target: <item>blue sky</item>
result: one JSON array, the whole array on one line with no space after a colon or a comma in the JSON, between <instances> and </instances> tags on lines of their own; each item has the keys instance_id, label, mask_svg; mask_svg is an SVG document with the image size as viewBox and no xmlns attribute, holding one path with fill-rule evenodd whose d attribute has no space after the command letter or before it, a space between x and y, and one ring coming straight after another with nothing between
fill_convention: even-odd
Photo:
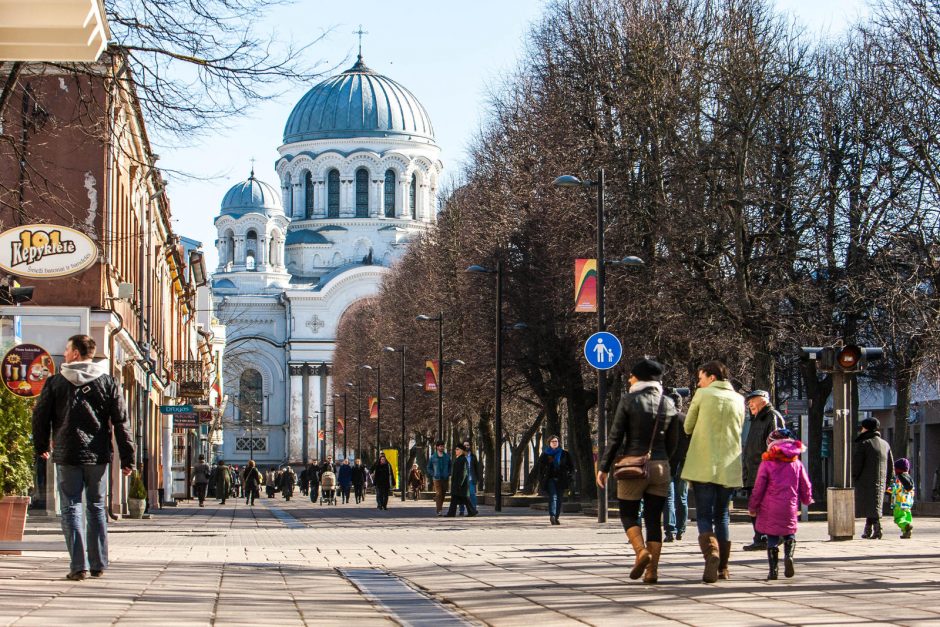
<instances>
[{"instance_id":1,"label":"blue sky","mask_svg":"<svg viewBox=\"0 0 940 627\"><path fill-rule=\"evenodd\" d=\"M351 33L361 24L368 33L363 40L363 57L369 66L406 86L417 96L431 116L446 168L454 174L466 156L466 146L480 125L489 87L514 66L523 51L525 32L541 13L545 0L475 0L471 2L448 2L419 0L399 4L380 0L360 0L348 3L301 0L294 6L273 9L264 27L273 28L301 43L328 31L325 41L310 50L311 60L323 60L327 67L347 68L355 59L357 37ZM259 105L246 117L236 119L224 130L197 139L194 146L183 148L158 146L161 167L189 172L210 180L194 180L170 176L169 194L177 233L203 242L210 272L217 262L213 221L227 188L247 177L254 157L256 176L278 187L273 167L285 122L292 108L310 86L291 90L277 99ZM812 33L838 33L850 22L866 13L865 0L776 0L776 5L808 26Z\"/></svg>"}]
</instances>

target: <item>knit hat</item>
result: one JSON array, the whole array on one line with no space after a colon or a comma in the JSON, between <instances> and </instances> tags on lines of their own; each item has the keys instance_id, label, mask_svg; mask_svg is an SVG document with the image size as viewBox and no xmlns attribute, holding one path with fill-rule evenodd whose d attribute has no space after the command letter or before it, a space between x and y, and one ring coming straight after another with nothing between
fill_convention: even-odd
<instances>
[{"instance_id":1,"label":"knit hat","mask_svg":"<svg viewBox=\"0 0 940 627\"><path fill-rule=\"evenodd\" d=\"M661 381L664 371L663 366L657 362L649 359L643 359L635 364L631 369L630 374L638 379L642 381Z\"/></svg>"},{"instance_id":2,"label":"knit hat","mask_svg":"<svg viewBox=\"0 0 940 627\"><path fill-rule=\"evenodd\" d=\"M894 467L894 471L902 473L906 473L910 471L911 465L910 461L906 458L900 458L895 460Z\"/></svg>"},{"instance_id":3,"label":"knit hat","mask_svg":"<svg viewBox=\"0 0 940 627\"><path fill-rule=\"evenodd\" d=\"M861 421L860 426L870 431L876 431L880 429L880 422L877 418L871 417L865 419Z\"/></svg>"},{"instance_id":4,"label":"knit hat","mask_svg":"<svg viewBox=\"0 0 940 627\"><path fill-rule=\"evenodd\" d=\"M781 440L795 440L796 436L790 429L786 428L773 430L766 439L766 447L769 449L774 442Z\"/></svg>"},{"instance_id":5,"label":"knit hat","mask_svg":"<svg viewBox=\"0 0 940 627\"><path fill-rule=\"evenodd\" d=\"M454 447L455 449L459 449L462 451L466 452L467 450L463 443L456 443Z\"/></svg>"}]
</instances>

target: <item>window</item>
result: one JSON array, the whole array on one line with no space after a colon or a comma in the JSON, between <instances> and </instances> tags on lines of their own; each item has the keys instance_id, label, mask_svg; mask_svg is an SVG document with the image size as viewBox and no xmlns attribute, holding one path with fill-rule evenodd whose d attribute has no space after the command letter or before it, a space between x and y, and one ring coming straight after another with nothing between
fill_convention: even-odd
<instances>
[{"instance_id":1,"label":"window","mask_svg":"<svg viewBox=\"0 0 940 627\"><path fill-rule=\"evenodd\" d=\"M356 171L355 181L356 191L355 203L356 209L356 217L365 218L369 216L369 193L368 189L369 183L369 173L365 168L361 168Z\"/></svg>"},{"instance_id":2,"label":"window","mask_svg":"<svg viewBox=\"0 0 940 627\"><path fill-rule=\"evenodd\" d=\"M256 425L262 424L262 376L257 370L249 369L242 372L239 383L239 390L237 400L239 422L243 425L247 425L253 422Z\"/></svg>"},{"instance_id":3,"label":"window","mask_svg":"<svg viewBox=\"0 0 940 627\"><path fill-rule=\"evenodd\" d=\"M236 444L235 448L237 452L267 452L267 437L256 436L252 438L246 437L240 437L236 438Z\"/></svg>"},{"instance_id":4,"label":"window","mask_svg":"<svg viewBox=\"0 0 940 627\"><path fill-rule=\"evenodd\" d=\"M411 179L410 194L409 202L410 216L412 217L416 217L416 197L417 181L416 174L413 174Z\"/></svg>"},{"instance_id":5,"label":"window","mask_svg":"<svg viewBox=\"0 0 940 627\"><path fill-rule=\"evenodd\" d=\"M385 217L395 217L395 199L396 195L395 184L396 183L394 170L390 169L385 172L384 195L384 213Z\"/></svg>"},{"instance_id":6,"label":"window","mask_svg":"<svg viewBox=\"0 0 940 627\"><path fill-rule=\"evenodd\" d=\"M305 218L308 219L312 218L314 209L314 187L311 173L307 171L304 177L305 205Z\"/></svg>"},{"instance_id":7,"label":"window","mask_svg":"<svg viewBox=\"0 0 940 627\"><path fill-rule=\"evenodd\" d=\"M338 170L334 169L329 171L327 183L328 209L328 218L339 218L340 192L340 179Z\"/></svg>"},{"instance_id":8,"label":"window","mask_svg":"<svg viewBox=\"0 0 940 627\"><path fill-rule=\"evenodd\" d=\"M257 236L254 230L252 230L247 233L246 240L246 254L245 265L247 270L256 270L257 240Z\"/></svg>"}]
</instances>

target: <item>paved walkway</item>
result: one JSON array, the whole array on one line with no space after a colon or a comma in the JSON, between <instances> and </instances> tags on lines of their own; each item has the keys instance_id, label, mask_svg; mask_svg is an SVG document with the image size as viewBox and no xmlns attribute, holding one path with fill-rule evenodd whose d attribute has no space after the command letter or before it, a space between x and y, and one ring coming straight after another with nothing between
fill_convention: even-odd
<instances>
[{"instance_id":1,"label":"paved walkway","mask_svg":"<svg viewBox=\"0 0 940 627\"><path fill-rule=\"evenodd\" d=\"M882 541L827 542L825 523L805 523L799 535L797 577L766 583L766 556L739 551L751 531L744 525L733 526L732 581L709 585L700 583L702 562L693 531L681 542L665 546L658 586L649 586L627 579L631 557L618 523L599 526L586 516L568 515L557 528L549 526L545 514L511 508L498 515L485 506L478 518L436 518L430 504L393 501L385 512L371 505L319 506L302 499L289 501L263 499L252 508L234 500L223 506L166 508L148 520L111 523L111 566L104 578L73 582L63 579L69 565L57 522L30 520L27 539L36 548L19 557L0 557L0 625L237 625L375 624L608 625L709 625L849 624L940 625L940 520L915 520L915 540L899 540L893 530Z\"/></svg>"}]
</instances>

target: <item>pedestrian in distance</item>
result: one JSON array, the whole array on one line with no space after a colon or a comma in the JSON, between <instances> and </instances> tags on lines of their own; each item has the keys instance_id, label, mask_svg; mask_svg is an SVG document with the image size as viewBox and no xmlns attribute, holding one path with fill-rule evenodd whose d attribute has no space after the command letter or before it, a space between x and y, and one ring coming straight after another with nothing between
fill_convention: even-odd
<instances>
[{"instance_id":1,"label":"pedestrian in distance","mask_svg":"<svg viewBox=\"0 0 940 627\"><path fill-rule=\"evenodd\" d=\"M561 447L559 436L554 435L549 438L548 445L544 449L538 460L538 479L539 491L548 495L548 511L551 525L558 525L563 503L564 493L568 488L574 473L574 465L570 454Z\"/></svg>"},{"instance_id":2,"label":"pedestrian in distance","mask_svg":"<svg viewBox=\"0 0 940 627\"><path fill-rule=\"evenodd\" d=\"M289 501L293 494L296 483L296 475L290 466L285 466L281 474L279 486L284 497L285 501Z\"/></svg>"},{"instance_id":3,"label":"pedestrian in distance","mask_svg":"<svg viewBox=\"0 0 940 627\"><path fill-rule=\"evenodd\" d=\"M894 460L889 444L880 437L880 423L877 418L867 418L861 421L859 434L856 438L852 465L855 490L855 516L866 518L864 530L861 537L865 539L882 539L881 517L885 493L893 483Z\"/></svg>"},{"instance_id":4,"label":"pedestrian in distance","mask_svg":"<svg viewBox=\"0 0 940 627\"><path fill-rule=\"evenodd\" d=\"M684 424L684 431L691 436L688 450L681 477L691 483L695 499L700 548L705 562L702 581L709 583L731 578L728 566L731 551L730 530L730 502L735 489L742 487L742 450L741 446L745 407L744 398L730 385L727 366L716 360L704 364L698 368L698 387L691 401Z\"/></svg>"},{"instance_id":5,"label":"pedestrian in distance","mask_svg":"<svg viewBox=\"0 0 940 627\"><path fill-rule=\"evenodd\" d=\"M370 474L375 487L376 494L377 508L381 510L387 510L389 497L391 491L395 486L395 477L392 467L388 462L384 453L379 453L379 457L377 461L371 469Z\"/></svg>"},{"instance_id":6,"label":"pedestrian in distance","mask_svg":"<svg viewBox=\"0 0 940 627\"><path fill-rule=\"evenodd\" d=\"M277 489L276 482L277 475L274 467L269 467L264 474L264 480L267 498L274 498Z\"/></svg>"},{"instance_id":7,"label":"pedestrian in distance","mask_svg":"<svg viewBox=\"0 0 940 627\"><path fill-rule=\"evenodd\" d=\"M331 455L321 464L320 464L319 468L320 474L327 471L335 473L337 468L337 466L334 461L333 457Z\"/></svg>"},{"instance_id":8,"label":"pedestrian in distance","mask_svg":"<svg viewBox=\"0 0 940 627\"><path fill-rule=\"evenodd\" d=\"M631 579L643 578L644 583L656 583L658 579L658 567L662 546L662 517L671 478L669 458L677 448L679 423L674 420L678 413L673 401L664 393L661 381L664 369L662 365L650 359L643 359L630 369L628 393L622 397L615 414L607 446L600 460L597 482L601 487L606 487L608 474L612 469L617 472L617 461L647 455L645 476L617 479L617 496L621 522L627 537L635 553L635 562L629 575ZM640 518L641 505L643 521L647 527L645 543Z\"/></svg>"},{"instance_id":9,"label":"pedestrian in distance","mask_svg":"<svg viewBox=\"0 0 940 627\"><path fill-rule=\"evenodd\" d=\"M912 511L915 495L915 488L913 480L909 473L911 468L910 461L906 458L900 458L894 462L894 480L890 489L892 510L895 522L902 532L901 539L911 539L913 530Z\"/></svg>"},{"instance_id":10,"label":"pedestrian in distance","mask_svg":"<svg viewBox=\"0 0 940 627\"><path fill-rule=\"evenodd\" d=\"M473 454L471 444L469 440L464 440L463 443L468 466L470 491L469 498L475 509L477 506L477 480L482 476L482 471L477 456ZM465 515L466 508L462 505L458 506L458 515L462 516Z\"/></svg>"},{"instance_id":11,"label":"pedestrian in distance","mask_svg":"<svg viewBox=\"0 0 940 627\"><path fill-rule=\"evenodd\" d=\"M447 490L447 484L452 472L452 464L450 456L445 452L444 443L441 439L436 442L436 450L429 457L426 469L426 474L433 483L433 487L435 494L435 503L437 516L442 516L444 502Z\"/></svg>"},{"instance_id":12,"label":"pedestrian in distance","mask_svg":"<svg viewBox=\"0 0 940 627\"><path fill-rule=\"evenodd\" d=\"M318 502L319 498L320 482L320 474L319 465L315 462L311 462L306 469L308 482L308 488L310 501L314 503Z\"/></svg>"},{"instance_id":13,"label":"pedestrian in distance","mask_svg":"<svg viewBox=\"0 0 940 627\"><path fill-rule=\"evenodd\" d=\"M745 396L745 401L751 417L748 433L743 448L743 487L749 491L753 489L761 462L766 451L766 443L770 433L775 430L786 428L783 418L770 402L769 393L763 390L754 390ZM766 537L757 531L756 519L752 517L752 525L754 532L752 543L743 547L745 551L767 550Z\"/></svg>"},{"instance_id":14,"label":"pedestrian in distance","mask_svg":"<svg viewBox=\"0 0 940 627\"><path fill-rule=\"evenodd\" d=\"M211 467L206 463L204 455L199 455L198 461L193 470L193 484L198 502L200 507L204 507L204 502L206 497L211 474Z\"/></svg>"},{"instance_id":15,"label":"pedestrian in distance","mask_svg":"<svg viewBox=\"0 0 940 627\"><path fill-rule=\"evenodd\" d=\"M243 496L243 488L241 480L241 473L239 467L236 465L232 465L230 469L232 488L232 496L239 498Z\"/></svg>"},{"instance_id":16,"label":"pedestrian in distance","mask_svg":"<svg viewBox=\"0 0 940 627\"><path fill-rule=\"evenodd\" d=\"M350 494L353 481L353 468L349 463L349 459L344 459L340 465L337 474L337 480L339 485L343 503L345 504L349 502Z\"/></svg>"},{"instance_id":17,"label":"pedestrian in distance","mask_svg":"<svg viewBox=\"0 0 940 627\"><path fill-rule=\"evenodd\" d=\"M246 504L253 506L256 498L260 498L260 486L263 480L263 477L258 469L254 460L249 460L242 477L243 481Z\"/></svg>"},{"instance_id":18,"label":"pedestrian in distance","mask_svg":"<svg viewBox=\"0 0 940 627\"><path fill-rule=\"evenodd\" d=\"M133 470L135 452L126 409L120 387L108 373L108 361L93 361L96 349L95 341L88 335L74 335L67 340L63 354L64 362L59 373L48 379L33 410L32 421L33 445L38 458L44 460L51 458L56 467L62 529L70 558L70 568L67 578L74 581L84 580L89 571L93 577L100 577L109 566L106 503L108 484L108 468L113 456L112 441L116 442L123 476L129 476Z\"/></svg>"},{"instance_id":19,"label":"pedestrian in distance","mask_svg":"<svg viewBox=\"0 0 940 627\"><path fill-rule=\"evenodd\" d=\"M794 559L800 504L808 505L812 503L812 487L800 457L806 448L789 429L783 428L771 431L766 441L766 448L751 491L748 507L749 514L756 522L756 528L766 539L769 570L767 580L778 579L779 545L782 539L784 546L785 575L788 579L795 574Z\"/></svg>"},{"instance_id":20,"label":"pedestrian in distance","mask_svg":"<svg viewBox=\"0 0 940 627\"><path fill-rule=\"evenodd\" d=\"M664 510L663 526L664 530L663 543L669 543L682 540L688 520L688 482L680 477L682 472L688 449L689 437L684 430L685 415L682 410L682 397L673 391L668 393L676 407L678 414L673 418L679 425L676 430L678 437L678 444L672 459L671 470L672 477Z\"/></svg>"},{"instance_id":21,"label":"pedestrian in distance","mask_svg":"<svg viewBox=\"0 0 940 627\"><path fill-rule=\"evenodd\" d=\"M307 496L309 487L308 468L309 467L305 467L301 472L298 478L301 496Z\"/></svg>"},{"instance_id":22,"label":"pedestrian in distance","mask_svg":"<svg viewBox=\"0 0 940 627\"><path fill-rule=\"evenodd\" d=\"M219 459L215 470L216 478L215 486L216 488L216 498L220 500L220 504L224 505L227 499L230 495L232 491L232 477L230 469L225 463L223 459Z\"/></svg>"},{"instance_id":23,"label":"pedestrian in distance","mask_svg":"<svg viewBox=\"0 0 940 627\"><path fill-rule=\"evenodd\" d=\"M446 517L455 517L458 505L462 504L467 508L468 517L476 516L479 512L470 500L469 465L466 455L466 449L463 443L455 444L453 467L450 483L451 491L451 501Z\"/></svg>"},{"instance_id":24,"label":"pedestrian in distance","mask_svg":"<svg viewBox=\"0 0 940 627\"><path fill-rule=\"evenodd\" d=\"M352 468L352 483L357 504L361 503L364 499L364 490L367 473L365 468L362 464L361 459L357 457Z\"/></svg>"},{"instance_id":25,"label":"pedestrian in distance","mask_svg":"<svg viewBox=\"0 0 940 627\"><path fill-rule=\"evenodd\" d=\"M424 476L419 467L417 462L414 462L408 476L408 487L413 500L417 502L420 493L424 485Z\"/></svg>"}]
</instances>

